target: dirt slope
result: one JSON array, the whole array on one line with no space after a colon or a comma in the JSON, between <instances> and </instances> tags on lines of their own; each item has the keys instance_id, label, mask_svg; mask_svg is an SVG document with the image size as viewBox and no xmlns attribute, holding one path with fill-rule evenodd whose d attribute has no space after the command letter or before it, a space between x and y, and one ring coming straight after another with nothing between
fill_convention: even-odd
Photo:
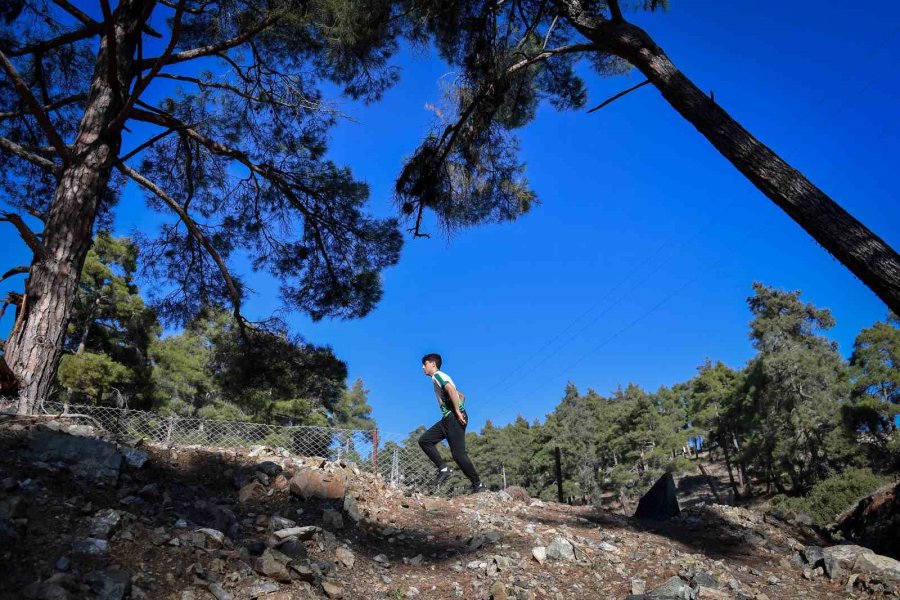
<instances>
[{"instance_id":1,"label":"dirt slope","mask_svg":"<svg viewBox=\"0 0 900 600\"><path fill-rule=\"evenodd\" d=\"M143 445L119 459L79 449L76 456L50 453L45 446L72 438L68 424L0 419L0 598L120 598L189 599L390 598L615 598L657 590L657 598L833 598L886 593L883 581L862 575L848 586L841 577L832 582L814 560L804 567L803 544L822 544L812 531L800 532L745 509L702 504L688 509L679 518L663 523L644 523L588 507L514 500L502 491L445 499L397 490L349 465L296 457L268 449L240 452L210 449L169 449ZM289 481L300 471L320 473L341 488L332 500L300 497ZM92 431L76 428L82 439L94 439Z\"/></svg>"}]
</instances>

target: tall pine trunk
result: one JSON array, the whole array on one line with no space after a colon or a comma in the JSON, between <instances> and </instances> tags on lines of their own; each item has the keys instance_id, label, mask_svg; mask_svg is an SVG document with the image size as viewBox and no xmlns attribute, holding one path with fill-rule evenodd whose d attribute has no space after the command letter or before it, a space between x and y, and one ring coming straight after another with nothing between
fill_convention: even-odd
<instances>
[{"instance_id":1,"label":"tall pine trunk","mask_svg":"<svg viewBox=\"0 0 900 600\"><path fill-rule=\"evenodd\" d=\"M21 414L31 414L51 392L68 322L71 314L81 270L92 241L93 227L100 199L109 179L121 142L121 125L110 131L109 127L124 106L132 74L134 53L144 14L154 3L144 3L139 0L123 0L117 9L115 30L116 82L109 81L108 54L108 39L104 37L100 46L85 110L72 151L73 157L61 174L48 215L42 240L43 252L33 258L26 286L23 310L5 347L5 359L18 381L19 402L16 410Z\"/></svg>"},{"instance_id":2,"label":"tall pine trunk","mask_svg":"<svg viewBox=\"0 0 900 600\"><path fill-rule=\"evenodd\" d=\"M714 101L678 70L659 46L641 28L624 21L606 21L598 26L578 24L579 30L599 46L601 51L613 54L629 62L642 72L676 111L696 127L704 137L763 193L783 210L820 244L881 298L894 313L900 315L900 255L805 177L747 131Z\"/></svg>"}]
</instances>

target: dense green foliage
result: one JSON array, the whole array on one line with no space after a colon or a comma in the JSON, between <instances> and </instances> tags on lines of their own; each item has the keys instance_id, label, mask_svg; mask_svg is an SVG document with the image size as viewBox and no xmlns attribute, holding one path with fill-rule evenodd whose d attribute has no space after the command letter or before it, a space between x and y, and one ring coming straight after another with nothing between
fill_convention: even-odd
<instances>
[{"instance_id":1,"label":"dense green foliage","mask_svg":"<svg viewBox=\"0 0 900 600\"><path fill-rule=\"evenodd\" d=\"M818 526L824 527L833 522L838 515L862 498L888 482L889 478L877 475L868 469L851 469L828 478L814 485L808 495L800 497L787 497L780 495L773 498L773 505L809 515Z\"/></svg>"},{"instance_id":2,"label":"dense green foliage","mask_svg":"<svg viewBox=\"0 0 900 600\"><path fill-rule=\"evenodd\" d=\"M893 317L859 333L850 362L844 360L824 333L835 325L831 312L801 301L800 292L781 291L756 283L748 303L752 315L749 336L758 353L738 370L717 361L706 360L690 380L649 392L632 383L605 396L589 388L584 394L570 382L560 402L543 422L529 423L521 417L501 428L489 421L479 434L469 433L470 454L486 483L495 488L502 487L504 471L507 484L525 486L535 497L556 498L557 490L553 452L556 445L562 449L563 494L566 498L615 499L627 503L643 493L663 471L698 474L695 446L711 451L713 459L726 463L733 497L778 492L803 498L797 506L818 515L833 515L882 480L861 466L883 473L897 469L900 444L896 431L900 377L894 358L900 354L900 323ZM842 482L841 473L850 473L848 481Z\"/></svg>"},{"instance_id":3,"label":"dense green foliage","mask_svg":"<svg viewBox=\"0 0 900 600\"><path fill-rule=\"evenodd\" d=\"M346 365L327 347L308 344L296 336L237 327L232 313L219 307L207 306L179 333L160 338L161 327L153 310L146 307L134 280L138 255L137 247L127 238L114 239L103 233L96 238L84 267L78 298L58 376L60 394L68 401L146 409L184 416L302 425L332 425L346 428L371 429L374 425L364 383L359 379L348 390Z\"/></svg>"}]
</instances>

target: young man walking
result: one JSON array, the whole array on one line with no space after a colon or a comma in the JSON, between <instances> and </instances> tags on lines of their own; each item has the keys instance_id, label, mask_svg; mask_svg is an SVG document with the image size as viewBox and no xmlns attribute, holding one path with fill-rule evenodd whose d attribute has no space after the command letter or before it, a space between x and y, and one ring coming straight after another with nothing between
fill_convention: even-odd
<instances>
[{"instance_id":1,"label":"young man walking","mask_svg":"<svg viewBox=\"0 0 900 600\"><path fill-rule=\"evenodd\" d=\"M452 473L435 446L445 438L449 445L453 459L471 483L473 493L486 491L486 487L482 484L473 464L467 454L465 446L465 431L467 424L467 415L464 407L465 397L456 387L449 376L441 371L442 359L439 354L427 354L422 359L422 367L424 374L432 379L435 395L442 413L442 419L419 437L418 444L439 470L435 482L436 487L444 483Z\"/></svg>"}]
</instances>

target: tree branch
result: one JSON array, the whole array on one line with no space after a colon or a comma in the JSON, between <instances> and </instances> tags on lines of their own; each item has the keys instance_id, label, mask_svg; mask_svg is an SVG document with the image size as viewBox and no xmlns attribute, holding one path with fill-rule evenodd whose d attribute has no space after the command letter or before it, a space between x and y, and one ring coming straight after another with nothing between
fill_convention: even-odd
<instances>
[{"instance_id":1,"label":"tree branch","mask_svg":"<svg viewBox=\"0 0 900 600\"><path fill-rule=\"evenodd\" d=\"M4 53L0 50L0 65L14 84L20 96L26 103L43 129L50 142L54 147L64 162L69 162L71 158L71 152L60 137L49 118L33 95L23 79Z\"/></svg>"},{"instance_id":2,"label":"tree branch","mask_svg":"<svg viewBox=\"0 0 900 600\"><path fill-rule=\"evenodd\" d=\"M99 27L100 24L75 6L66 0L52 0L54 4L56 4L85 25L93 27Z\"/></svg>"},{"instance_id":3,"label":"tree branch","mask_svg":"<svg viewBox=\"0 0 900 600\"><path fill-rule=\"evenodd\" d=\"M17 229L21 237L26 244L32 251L36 257L42 257L44 252L43 247L38 237L28 226L19 215L12 213L5 213L0 218L0 222L9 222Z\"/></svg>"},{"instance_id":4,"label":"tree branch","mask_svg":"<svg viewBox=\"0 0 900 600\"><path fill-rule=\"evenodd\" d=\"M128 118L129 114L137 101L163 66L166 64L174 49L180 36L185 0L179 0L178 6L174 18L170 40L162 55L157 58L153 64L149 73L136 84L124 106L114 120L110 123L109 127L112 131L118 127Z\"/></svg>"},{"instance_id":5,"label":"tree branch","mask_svg":"<svg viewBox=\"0 0 900 600\"><path fill-rule=\"evenodd\" d=\"M118 81L117 64L117 48L115 32L115 18L109 4L109 0L100 0L101 9L104 17L103 25L105 29L105 35L107 42L107 77L109 85L114 92L117 92L120 86Z\"/></svg>"},{"instance_id":6,"label":"tree branch","mask_svg":"<svg viewBox=\"0 0 900 600\"><path fill-rule=\"evenodd\" d=\"M190 234L206 251L216 264L224 280L233 304L233 313L239 327L243 333L247 322L241 313L241 299L240 294L223 258L202 232L197 224L183 208L168 194L154 183L135 170L118 161L115 166L126 175L158 197L177 214L185 224Z\"/></svg>"},{"instance_id":7,"label":"tree branch","mask_svg":"<svg viewBox=\"0 0 900 600\"><path fill-rule=\"evenodd\" d=\"M9 56L14 57L19 57L31 54L43 54L58 47L80 41L101 33L103 25L99 24L84 27L61 35L52 39L39 42L17 49L13 49L9 51Z\"/></svg>"},{"instance_id":8,"label":"tree branch","mask_svg":"<svg viewBox=\"0 0 900 600\"><path fill-rule=\"evenodd\" d=\"M22 146L6 138L0 137L0 148L1 148L50 172L57 174L58 170L58 165L47 159L31 152Z\"/></svg>"},{"instance_id":9,"label":"tree branch","mask_svg":"<svg viewBox=\"0 0 900 600\"><path fill-rule=\"evenodd\" d=\"M223 42L200 47L172 54L163 62L161 66L175 64L201 57L214 55L240 45L275 23L285 15L287 11L276 11L243 33ZM159 58L149 58L142 61L139 67L141 70L154 67Z\"/></svg>"},{"instance_id":10,"label":"tree branch","mask_svg":"<svg viewBox=\"0 0 900 600\"><path fill-rule=\"evenodd\" d=\"M170 128L144 142L120 158L118 160L124 163L142 151L150 147L176 130L175 128Z\"/></svg>"},{"instance_id":11,"label":"tree branch","mask_svg":"<svg viewBox=\"0 0 900 600\"><path fill-rule=\"evenodd\" d=\"M5 280L16 275L23 274L27 274L30 270L28 266L18 266L9 270L2 275L0 275L0 282Z\"/></svg>"},{"instance_id":12,"label":"tree branch","mask_svg":"<svg viewBox=\"0 0 900 600\"><path fill-rule=\"evenodd\" d=\"M641 87L650 83L649 79L644 81L621 92L611 97L603 102L597 106L587 111L588 113L592 113L610 104L616 100Z\"/></svg>"},{"instance_id":13,"label":"tree branch","mask_svg":"<svg viewBox=\"0 0 900 600\"><path fill-rule=\"evenodd\" d=\"M607 6L609 7L612 19L612 20L617 21L623 21L624 19L622 11L620 6L618 0L607 0Z\"/></svg>"},{"instance_id":14,"label":"tree branch","mask_svg":"<svg viewBox=\"0 0 900 600\"><path fill-rule=\"evenodd\" d=\"M42 109L48 113L63 107L85 99L87 98L87 94L78 94L60 99L54 102L43 105ZM26 111L20 111L0 112L0 121L1 121L26 115L32 112L28 110Z\"/></svg>"}]
</instances>

